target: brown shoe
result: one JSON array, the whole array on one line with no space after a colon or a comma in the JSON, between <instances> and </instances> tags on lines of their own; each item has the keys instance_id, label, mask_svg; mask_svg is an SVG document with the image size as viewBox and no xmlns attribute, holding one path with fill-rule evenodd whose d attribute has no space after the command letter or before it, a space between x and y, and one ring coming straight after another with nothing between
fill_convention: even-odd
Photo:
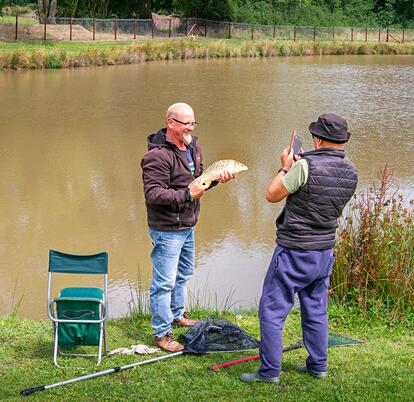
<instances>
[{"instance_id":1,"label":"brown shoe","mask_svg":"<svg viewBox=\"0 0 414 402\"><path fill-rule=\"evenodd\" d=\"M154 345L167 352L178 352L184 349L184 346L174 340L173 336L171 333L167 333L165 336L161 337L154 337L153 341Z\"/></svg>"},{"instance_id":2,"label":"brown shoe","mask_svg":"<svg viewBox=\"0 0 414 402\"><path fill-rule=\"evenodd\" d=\"M184 315L181 319L175 320L172 322L172 326L175 327L192 327L199 321L190 319L185 316Z\"/></svg>"}]
</instances>

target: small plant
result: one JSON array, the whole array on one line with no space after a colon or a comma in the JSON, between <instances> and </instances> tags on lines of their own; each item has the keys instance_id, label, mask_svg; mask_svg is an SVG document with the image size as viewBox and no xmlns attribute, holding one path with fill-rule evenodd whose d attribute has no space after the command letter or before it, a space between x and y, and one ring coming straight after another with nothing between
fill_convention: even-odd
<instances>
[{"instance_id":1,"label":"small plant","mask_svg":"<svg viewBox=\"0 0 414 402\"><path fill-rule=\"evenodd\" d=\"M386 165L381 171L379 184L375 183L364 193L355 197L349 214L339 228L339 239L336 246L337 256L331 280L331 294L338 302L350 302L355 304L363 311L367 313L372 309L381 310L396 319L414 306L414 200L406 202L400 194L391 170Z\"/></svg>"}]
</instances>

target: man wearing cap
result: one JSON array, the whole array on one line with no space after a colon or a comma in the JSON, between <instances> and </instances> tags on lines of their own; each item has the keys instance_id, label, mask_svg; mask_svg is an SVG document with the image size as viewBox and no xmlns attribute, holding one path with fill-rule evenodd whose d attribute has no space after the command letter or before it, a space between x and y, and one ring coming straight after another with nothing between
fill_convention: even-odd
<instances>
[{"instance_id":1,"label":"man wearing cap","mask_svg":"<svg viewBox=\"0 0 414 402\"><path fill-rule=\"evenodd\" d=\"M335 257L333 250L338 219L341 215L344 208L355 192L357 184L357 172L355 166L345 158L344 145L350 137L346 120L332 112L320 116L317 121L309 124L309 130L312 135L314 150L298 155L293 155L293 150L288 147L282 151L280 158L282 166L267 188L266 199L273 204L286 198L286 205L276 221L277 232L276 247L265 278L259 308L261 337L260 350L261 364L258 372L241 374L240 379L245 382L255 382L280 383L282 351L282 334L284 322L294 303L294 296L297 292L300 302L303 338L305 346L309 354L304 365L298 370L318 378L325 378L328 374L327 356L328 338L327 304L329 281Z\"/></svg>"}]
</instances>

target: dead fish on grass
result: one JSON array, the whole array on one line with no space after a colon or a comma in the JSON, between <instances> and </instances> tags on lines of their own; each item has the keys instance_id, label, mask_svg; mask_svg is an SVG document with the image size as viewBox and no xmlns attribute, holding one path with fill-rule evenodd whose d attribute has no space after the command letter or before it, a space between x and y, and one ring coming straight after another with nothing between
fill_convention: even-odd
<instances>
[{"instance_id":1,"label":"dead fish on grass","mask_svg":"<svg viewBox=\"0 0 414 402\"><path fill-rule=\"evenodd\" d=\"M206 169L203 173L190 184L190 186L197 183L199 185L206 186L207 189L210 186L212 181L218 181L220 178L222 173L225 171L237 173L248 170L248 167L242 163L235 160L220 160L215 162Z\"/></svg>"},{"instance_id":2,"label":"dead fish on grass","mask_svg":"<svg viewBox=\"0 0 414 402\"><path fill-rule=\"evenodd\" d=\"M132 345L130 349L124 347L118 348L113 350L108 353L109 356L118 355L131 355L137 353L135 354L147 355L155 353L159 351L161 349L155 348L151 348L145 345L141 344L137 345Z\"/></svg>"}]
</instances>

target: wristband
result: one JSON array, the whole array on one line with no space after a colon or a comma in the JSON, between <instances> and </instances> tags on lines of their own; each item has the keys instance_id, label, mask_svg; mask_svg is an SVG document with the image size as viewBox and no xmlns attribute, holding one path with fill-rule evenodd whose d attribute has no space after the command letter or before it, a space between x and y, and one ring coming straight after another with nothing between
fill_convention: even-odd
<instances>
[{"instance_id":1,"label":"wristband","mask_svg":"<svg viewBox=\"0 0 414 402\"><path fill-rule=\"evenodd\" d=\"M289 172L288 171L286 168L283 167L279 169L278 172L279 173L283 171L285 174Z\"/></svg>"}]
</instances>

